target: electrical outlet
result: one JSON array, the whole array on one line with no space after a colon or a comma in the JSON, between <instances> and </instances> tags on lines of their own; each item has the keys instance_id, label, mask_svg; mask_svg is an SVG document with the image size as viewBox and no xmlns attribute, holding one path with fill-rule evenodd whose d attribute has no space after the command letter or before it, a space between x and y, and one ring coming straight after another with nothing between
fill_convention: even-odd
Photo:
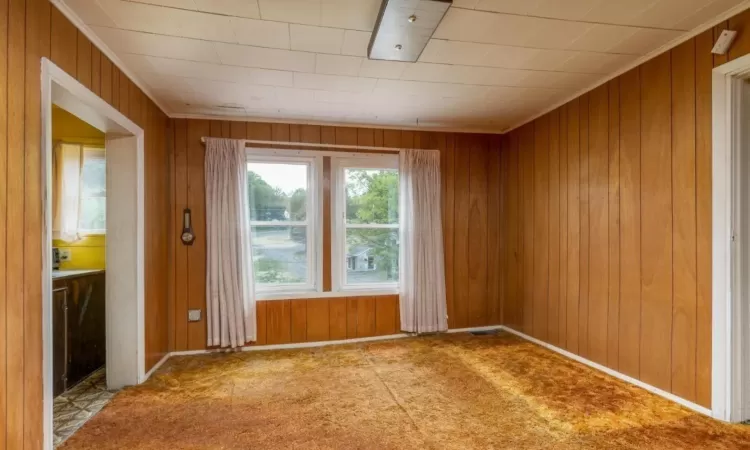
<instances>
[{"instance_id":1,"label":"electrical outlet","mask_svg":"<svg viewBox=\"0 0 750 450\"><path fill-rule=\"evenodd\" d=\"M59 252L59 258L61 262L70 262L72 259L71 254L71 250L69 249L60 249Z\"/></svg>"},{"instance_id":2,"label":"electrical outlet","mask_svg":"<svg viewBox=\"0 0 750 450\"><path fill-rule=\"evenodd\" d=\"M201 312L203 312L199 309L192 309L188 311L188 320L191 322L200 321L201 319Z\"/></svg>"}]
</instances>

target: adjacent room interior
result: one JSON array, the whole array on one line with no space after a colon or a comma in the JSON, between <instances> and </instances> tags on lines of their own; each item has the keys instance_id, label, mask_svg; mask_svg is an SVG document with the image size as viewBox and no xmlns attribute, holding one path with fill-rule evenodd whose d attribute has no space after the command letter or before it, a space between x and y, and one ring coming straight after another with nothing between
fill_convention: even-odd
<instances>
[{"instance_id":1,"label":"adjacent room interior","mask_svg":"<svg viewBox=\"0 0 750 450\"><path fill-rule=\"evenodd\" d=\"M100 409L113 395L106 390L105 286L106 274L106 165L105 134L57 105L52 107L52 137L54 148L52 173L53 233L52 249L53 335L53 386L56 406L54 418L55 440L61 442L76 430L83 420ZM74 402L80 397L91 399L84 405Z\"/></svg>"},{"instance_id":2,"label":"adjacent room interior","mask_svg":"<svg viewBox=\"0 0 750 450\"><path fill-rule=\"evenodd\" d=\"M749 158L750 0L529 0L0 0L0 267L0 449L428 448L489 449L750 448L750 279Z\"/></svg>"}]
</instances>

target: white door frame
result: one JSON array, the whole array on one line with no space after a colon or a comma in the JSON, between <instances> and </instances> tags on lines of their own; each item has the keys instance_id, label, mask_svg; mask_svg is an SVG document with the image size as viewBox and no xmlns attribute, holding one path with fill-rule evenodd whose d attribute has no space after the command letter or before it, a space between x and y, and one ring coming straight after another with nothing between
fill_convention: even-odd
<instances>
[{"instance_id":1,"label":"white door frame","mask_svg":"<svg viewBox=\"0 0 750 450\"><path fill-rule=\"evenodd\" d=\"M51 450L53 446L52 288L51 276L52 249L52 216L51 211L52 167L52 103L57 104L106 134L107 139L130 143L128 147L118 146L133 156L124 158L129 161L130 167L113 169L107 164L107 186L109 191L114 181L118 197L130 197L130 208L107 208L107 224L117 224L113 230L118 236L130 236L130 240L122 243L108 241L107 268L118 270L107 276L106 303L106 344L108 372L110 364L118 369L114 376L108 375L108 385L115 387L137 384L145 380L144 268L144 130L45 57L44 57L41 62L41 106L42 134L41 139L43 226L42 244L43 254L42 290L43 294L43 376L44 448ZM109 251L111 245L130 245L130 250L123 258ZM129 288L116 290L111 286L118 284ZM108 319L117 316L117 322Z\"/></svg>"},{"instance_id":2,"label":"white door frame","mask_svg":"<svg viewBox=\"0 0 750 450\"><path fill-rule=\"evenodd\" d=\"M712 414L717 419L734 422L750 420L750 323L750 198L750 129L750 114L747 80L750 76L750 54L713 69L712 78L713 150L712 154L713 246L712 281L713 285L712 354Z\"/></svg>"}]
</instances>

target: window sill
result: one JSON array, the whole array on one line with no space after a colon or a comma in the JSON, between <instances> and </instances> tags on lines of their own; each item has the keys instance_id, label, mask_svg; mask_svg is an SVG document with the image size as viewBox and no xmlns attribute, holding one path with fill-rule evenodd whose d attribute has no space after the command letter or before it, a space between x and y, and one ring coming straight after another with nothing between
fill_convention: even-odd
<instances>
[{"instance_id":1,"label":"window sill","mask_svg":"<svg viewBox=\"0 0 750 450\"><path fill-rule=\"evenodd\" d=\"M91 237L102 236L106 236L106 231L83 231L78 234L82 237Z\"/></svg>"},{"instance_id":2,"label":"window sill","mask_svg":"<svg viewBox=\"0 0 750 450\"><path fill-rule=\"evenodd\" d=\"M256 294L256 301L262 301L289 300L296 299L315 299L352 297L367 296L376 296L399 295L398 289L373 289L371 290L355 290L328 292L309 291L305 292L298 291L283 293L284 292L262 293Z\"/></svg>"}]
</instances>

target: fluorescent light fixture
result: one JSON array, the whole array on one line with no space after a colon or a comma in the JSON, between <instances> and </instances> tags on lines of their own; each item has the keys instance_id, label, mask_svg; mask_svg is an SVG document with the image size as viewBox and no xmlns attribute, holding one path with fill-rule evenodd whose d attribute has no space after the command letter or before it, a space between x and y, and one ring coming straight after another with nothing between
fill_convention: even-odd
<instances>
[{"instance_id":1,"label":"fluorescent light fixture","mask_svg":"<svg viewBox=\"0 0 750 450\"><path fill-rule=\"evenodd\" d=\"M378 18L368 48L368 58L375 60L387 60L411 62L416 62L448 9L452 5L452 0L383 0Z\"/></svg>"}]
</instances>

